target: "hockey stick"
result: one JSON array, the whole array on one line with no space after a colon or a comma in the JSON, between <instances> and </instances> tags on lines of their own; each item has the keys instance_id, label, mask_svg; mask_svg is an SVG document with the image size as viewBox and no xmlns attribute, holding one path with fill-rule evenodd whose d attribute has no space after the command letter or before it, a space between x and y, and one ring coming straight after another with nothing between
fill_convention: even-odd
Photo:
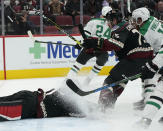
<instances>
[{"instance_id":1,"label":"hockey stick","mask_svg":"<svg viewBox=\"0 0 163 131\"><path fill-rule=\"evenodd\" d=\"M84 31L83 26L82 24L79 24L78 27L81 34L84 40L85 39L87 38L87 37Z\"/></svg>"},{"instance_id":2,"label":"hockey stick","mask_svg":"<svg viewBox=\"0 0 163 131\"><path fill-rule=\"evenodd\" d=\"M44 15L42 15L43 19L44 19L53 24L54 24L54 25L57 29L65 34L79 45L82 47L81 42L79 41L75 38L69 34L55 22L53 21L49 18ZM38 15L41 15L39 11L36 11L37 16Z\"/></svg>"},{"instance_id":3,"label":"hockey stick","mask_svg":"<svg viewBox=\"0 0 163 131\"><path fill-rule=\"evenodd\" d=\"M57 43L49 41L50 42L42 41L35 40L35 42L42 43L52 44L63 45L74 46L76 45L71 44L61 43Z\"/></svg>"},{"instance_id":4,"label":"hockey stick","mask_svg":"<svg viewBox=\"0 0 163 131\"><path fill-rule=\"evenodd\" d=\"M127 0L127 9L130 14L131 12L131 8L130 10L131 5L131 1L129 0Z\"/></svg>"},{"instance_id":5,"label":"hockey stick","mask_svg":"<svg viewBox=\"0 0 163 131\"><path fill-rule=\"evenodd\" d=\"M121 11L123 19L125 18L124 7L124 0L121 0Z\"/></svg>"},{"instance_id":6,"label":"hockey stick","mask_svg":"<svg viewBox=\"0 0 163 131\"><path fill-rule=\"evenodd\" d=\"M52 44L63 45L74 46L76 45L72 44L60 43L51 42L49 41L50 42L36 40L35 39L32 33L30 32L32 31L27 31L28 36L29 36L33 43L37 42L40 43Z\"/></svg>"},{"instance_id":7,"label":"hockey stick","mask_svg":"<svg viewBox=\"0 0 163 131\"><path fill-rule=\"evenodd\" d=\"M140 77L141 75L142 74L139 74L129 77L126 78L111 84L106 85L96 89L89 91L84 91L79 88L71 79L67 79L66 83L71 90L72 90L76 93L81 96L85 96L90 94L95 93L102 90L107 89L107 88L115 86L121 83L127 82L127 81L136 79Z\"/></svg>"}]
</instances>

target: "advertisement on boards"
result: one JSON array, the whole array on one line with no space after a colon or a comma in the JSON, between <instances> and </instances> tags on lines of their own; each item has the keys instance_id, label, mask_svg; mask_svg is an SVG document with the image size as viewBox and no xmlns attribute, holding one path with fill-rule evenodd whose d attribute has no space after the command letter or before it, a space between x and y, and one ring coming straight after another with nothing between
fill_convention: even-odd
<instances>
[{"instance_id":1,"label":"advertisement on boards","mask_svg":"<svg viewBox=\"0 0 163 131\"><path fill-rule=\"evenodd\" d=\"M14 70L23 69L27 69L46 68L55 68L70 67L75 61L80 51L73 46L63 45L61 44L64 43L74 44L76 43L69 38L70 37L64 36L57 36L53 37L36 37L34 38L40 41L50 41L58 43L59 44L41 43L35 42L35 43L28 37L23 37L17 38L13 37L9 38L6 38L6 64L6 68L7 70L11 70L16 69ZM114 55L114 52L110 52L108 53L109 57L109 60L106 65L110 66L115 64L116 63L116 59ZM95 57L88 62L86 66L91 66L95 61ZM79 40L81 40L81 36L76 36L75 38Z\"/></svg>"},{"instance_id":2,"label":"advertisement on boards","mask_svg":"<svg viewBox=\"0 0 163 131\"><path fill-rule=\"evenodd\" d=\"M30 38L25 36L21 37L6 37L5 40L5 63L6 75L6 79L28 78L47 77L55 77L66 76L72 66L75 62L76 59L80 52L81 51L71 46L76 44L74 41L67 36L63 35L58 35L56 36L40 36L34 37L35 40L42 41L42 43L40 42L33 42L33 39ZM106 74L117 62L113 50L112 52L108 52L109 59L105 66L108 68L104 70L100 75ZM85 66L84 64L84 68L86 68L86 72L88 72L95 63L96 62L96 58L91 58ZM76 40L82 41L82 37L80 36L74 36ZM64 45L61 43L67 44L71 44L70 46L68 45ZM51 42L55 42L57 44L51 44Z\"/></svg>"}]
</instances>

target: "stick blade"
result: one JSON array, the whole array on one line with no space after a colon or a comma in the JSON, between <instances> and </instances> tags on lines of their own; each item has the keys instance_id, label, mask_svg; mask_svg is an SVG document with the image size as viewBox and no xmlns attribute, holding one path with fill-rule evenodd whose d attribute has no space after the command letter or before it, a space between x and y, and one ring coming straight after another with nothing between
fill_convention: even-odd
<instances>
[{"instance_id":1,"label":"stick blade","mask_svg":"<svg viewBox=\"0 0 163 131\"><path fill-rule=\"evenodd\" d=\"M32 41L34 44L35 42L35 40L34 36L33 36L31 31L29 30L28 29L27 33L29 37Z\"/></svg>"},{"instance_id":2,"label":"stick blade","mask_svg":"<svg viewBox=\"0 0 163 131\"><path fill-rule=\"evenodd\" d=\"M89 93L82 91L71 79L67 79L66 82L67 86L73 91L79 95L82 96L88 95Z\"/></svg>"}]
</instances>

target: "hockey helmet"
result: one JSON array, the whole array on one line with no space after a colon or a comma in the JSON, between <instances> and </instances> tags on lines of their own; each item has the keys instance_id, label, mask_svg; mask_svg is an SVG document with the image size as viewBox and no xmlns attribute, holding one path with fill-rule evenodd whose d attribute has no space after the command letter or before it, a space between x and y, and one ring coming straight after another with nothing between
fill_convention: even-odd
<instances>
[{"instance_id":1,"label":"hockey helmet","mask_svg":"<svg viewBox=\"0 0 163 131\"><path fill-rule=\"evenodd\" d=\"M110 21L113 22L113 20L116 20L118 24L119 23L121 22L123 18L122 13L118 10L113 10L109 15Z\"/></svg>"},{"instance_id":2,"label":"hockey helmet","mask_svg":"<svg viewBox=\"0 0 163 131\"><path fill-rule=\"evenodd\" d=\"M102 16L106 17L112 10L113 9L109 6L104 6L102 9L101 14L102 12Z\"/></svg>"},{"instance_id":3,"label":"hockey helmet","mask_svg":"<svg viewBox=\"0 0 163 131\"><path fill-rule=\"evenodd\" d=\"M135 21L137 25L141 25L142 23L146 21L150 18L150 14L149 10L145 7L140 7L142 8L135 9L132 13L132 17L133 21ZM137 21L139 20L137 19L141 19L141 23Z\"/></svg>"}]
</instances>

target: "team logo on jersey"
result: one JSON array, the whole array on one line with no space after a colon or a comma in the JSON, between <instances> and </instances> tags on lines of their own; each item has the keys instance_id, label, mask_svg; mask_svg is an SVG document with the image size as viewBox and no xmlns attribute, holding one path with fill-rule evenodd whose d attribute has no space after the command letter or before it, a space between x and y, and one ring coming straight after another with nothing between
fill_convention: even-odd
<instances>
[{"instance_id":1,"label":"team logo on jersey","mask_svg":"<svg viewBox=\"0 0 163 131\"><path fill-rule=\"evenodd\" d=\"M126 28L130 31L132 28L133 30L133 27L130 23Z\"/></svg>"},{"instance_id":2,"label":"team logo on jersey","mask_svg":"<svg viewBox=\"0 0 163 131\"><path fill-rule=\"evenodd\" d=\"M119 34L116 34L115 32L114 36L115 38L119 38Z\"/></svg>"}]
</instances>

